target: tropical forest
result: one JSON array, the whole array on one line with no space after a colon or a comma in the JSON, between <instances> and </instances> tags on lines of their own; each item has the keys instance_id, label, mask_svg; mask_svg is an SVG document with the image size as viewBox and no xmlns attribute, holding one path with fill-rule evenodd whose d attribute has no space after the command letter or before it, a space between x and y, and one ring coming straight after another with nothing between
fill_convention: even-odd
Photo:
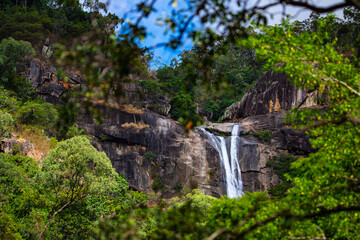
<instances>
[{"instance_id":1,"label":"tropical forest","mask_svg":"<svg viewBox=\"0 0 360 240\"><path fill-rule=\"evenodd\" d=\"M120 0L1 0L0 5L0 239L97 239L101 240L180 239L196 240L249 239L360 239L360 0L350 0Z\"/></svg>"}]
</instances>

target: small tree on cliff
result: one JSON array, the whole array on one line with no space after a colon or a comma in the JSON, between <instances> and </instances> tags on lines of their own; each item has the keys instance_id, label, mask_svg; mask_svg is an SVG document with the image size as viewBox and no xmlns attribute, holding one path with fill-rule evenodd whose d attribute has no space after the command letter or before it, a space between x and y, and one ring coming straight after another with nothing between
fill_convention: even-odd
<instances>
[{"instance_id":1,"label":"small tree on cliff","mask_svg":"<svg viewBox=\"0 0 360 240\"><path fill-rule=\"evenodd\" d=\"M0 140L3 138L8 137L10 136L11 130L13 126L14 121L11 115L8 113L2 112L0 109Z\"/></svg>"},{"instance_id":2,"label":"small tree on cliff","mask_svg":"<svg viewBox=\"0 0 360 240\"><path fill-rule=\"evenodd\" d=\"M116 178L117 174L112 167L111 163L104 153L99 152L92 146L87 138L83 136L78 136L59 143L55 149L50 152L43 162L43 166L37 177L38 182L41 184L50 201L49 206L50 209L47 223L40 234L39 238L41 238L49 225L57 215L65 209L70 207L91 196L109 194L117 185Z\"/></svg>"}]
</instances>

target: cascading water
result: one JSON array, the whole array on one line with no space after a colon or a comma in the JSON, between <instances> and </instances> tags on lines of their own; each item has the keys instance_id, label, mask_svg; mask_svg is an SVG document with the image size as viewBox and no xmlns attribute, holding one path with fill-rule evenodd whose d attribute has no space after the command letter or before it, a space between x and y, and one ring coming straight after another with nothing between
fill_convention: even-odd
<instances>
[{"instance_id":1,"label":"cascading water","mask_svg":"<svg viewBox=\"0 0 360 240\"><path fill-rule=\"evenodd\" d=\"M243 195L243 186L241 176L241 172L239 164L238 165L237 155L239 139L239 124L234 124L232 130L230 142L230 159L228 152L226 144L225 138L221 136L216 136L207 131L203 128L200 128L208 137L212 143L219 154L220 160L223 165L225 171L225 175L227 191L227 197L232 198L238 197Z\"/></svg>"}]
</instances>

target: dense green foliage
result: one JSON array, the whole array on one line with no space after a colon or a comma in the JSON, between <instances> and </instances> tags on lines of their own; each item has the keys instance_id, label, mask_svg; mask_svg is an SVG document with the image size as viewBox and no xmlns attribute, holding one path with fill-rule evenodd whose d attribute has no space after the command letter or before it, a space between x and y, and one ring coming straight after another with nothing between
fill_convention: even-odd
<instances>
[{"instance_id":1,"label":"dense green foliage","mask_svg":"<svg viewBox=\"0 0 360 240\"><path fill-rule=\"evenodd\" d=\"M83 1L89 5L90 2L94 3L90 10L93 10L91 12L85 11L79 1L75 1L71 4L64 4L60 1L52 1L46 0L42 1L31 1L25 1L28 6L24 7L25 3L16 5L13 0L6 3L2 3L2 7L0 11L0 39L11 37L15 38L17 40L23 40L28 41L34 44L43 43L47 37L58 40L65 40L77 37L93 29L91 22L93 19L97 19L99 25L103 27L109 24L112 20L119 19L113 14L108 14L107 16L103 16L98 12L105 6L97 1Z\"/></svg>"},{"instance_id":2,"label":"dense green foliage","mask_svg":"<svg viewBox=\"0 0 360 240\"><path fill-rule=\"evenodd\" d=\"M197 107L202 108L212 113L210 120L215 121L220 120L226 108L236 101L240 100L246 89L254 83L261 75L264 72L261 61L256 60L254 50L249 48L237 47L225 41L221 41L212 51L205 51L199 47L181 54L179 60L174 59L170 66L164 65L158 68L157 73L158 81L150 80L143 80L140 85L153 95L156 94L164 94L171 98L171 110L170 114L173 119L180 120L185 123L190 120L195 123L194 119L190 119L195 113ZM203 61L208 61L212 68L203 68Z\"/></svg>"},{"instance_id":3,"label":"dense green foliage","mask_svg":"<svg viewBox=\"0 0 360 240\"><path fill-rule=\"evenodd\" d=\"M183 54L169 66L159 67L157 79L149 77L144 64L139 57L144 53L134 42L133 36L125 35L116 38L111 28L120 20L111 14L105 17L98 13L105 6L97 1L84 1L90 12L84 11L78 1L4 1L0 3L0 103L0 138L9 136L13 128L25 125L59 139L51 138L51 150L47 157L40 163L31 158L20 156L21 150L17 145L11 155L0 153L0 239L111 239L326 239L357 239L360 234L360 191L359 187L360 171L360 111L359 60L356 54L359 37L359 11L349 8L344 11L345 20L339 20L333 16L321 17L314 14L307 20L292 24L285 22L279 26L245 30L237 25L232 25L234 29L224 28L228 40L214 41L221 38L210 32L194 35L199 46ZM213 112L212 121L217 121L227 106L241 98L245 90L260 76L264 69L277 66L276 70L285 72L296 86L319 93L320 108L294 110L288 118L290 124L310 135L313 148L318 151L298 160L285 155L271 163L284 183L271 192L275 197L270 198L266 192L247 193L238 199L208 197L197 190L182 196L188 190L179 183L176 187L183 190L176 199L156 202L155 194L148 197L142 193L129 191L127 181L115 172L108 158L91 146L90 141L73 125L73 121L67 121L60 133L56 131L54 123L63 112L74 114L78 106L73 102L56 108L33 97L30 85L20 74L27 55L34 56L34 50L29 42L36 44L47 36L69 40L93 29L87 37L71 46L59 46L59 64L76 67L86 75L86 89L77 97L84 97L87 110L95 113L96 119L102 116L91 106L91 101L112 102L114 97L123 96L123 83L129 81L129 73L135 73L143 79L139 83L150 95L163 94L171 98L171 117L180 120L188 130L200 122L197 106ZM152 171L153 189L156 193L166 188L154 167ZM215 14L226 13L226 9L220 8L212 12L202 12L205 23L208 16L214 22L217 18ZM143 159L154 166L156 154L146 152ZM271 141L271 132L259 132L257 136L267 142ZM245 22L253 15L225 15ZM142 35L144 29L132 27L135 36ZM249 38L238 40L240 33L245 31ZM144 5L139 7L138 11L153 11ZM221 6L223 1L214 1L215 6ZM197 6L200 10L211 1L205 1L204 5ZM176 28L171 21L166 25ZM219 24L225 27L223 18ZM90 23L97 18L97 24ZM71 138L64 141L60 138Z\"/></svg>"},{"instance_id":4,"label":"dense green foliage","mask_svg":"<svg viewBox=\"0 0 360 240\"><path fill-rule=\"evenodd\" d=\"M64 209L75 205L83 200L86 201L86 206L92 215L98 216L111 212L106 208L111 207L111 202L108 202L108 198L111 197L111 193L118 193L125 186L119 186L116 180L117 175L112 167L111 163L104 153L101 153L91 146L90 141L84 137L75 137L68 140L58 143L55 149L51 150L48 156L43 161L42 169L36 177L36 181L43 185L43 190L46 192L50 202L47 205L51 216L48 221L48 224ZM43 231L46 231L46 226Z\"/></svg>"},{"instance_id":5,"label":"dense green foliage","mask_svg":"<svg viewBox=\"0 0 360 240\"><path fill-rule=\"evenodd\" d=\"M297 175L295 171L291 167L291 163L297 160L297 157L290 155L280 155L282 156L276 158L272 161L267 163L267 166L272 166L275 172L282 182L279 184L271 188L269 191L272 197L284 197L286 192L289 188L291 185L291 181L288 179L294 177Z\"/></svg>"},{"instance_id":6,"label":"dense green foliage","mask_svg":"<svg viewBox=\"0 0 360 240\"><path fill-rule=\"evenodd\" d=\"M35 54L34 50L29 42L21 41L17 41L11 37L7 39L2 39L0 45L0 71L2 84L3 83L9 82L9 78L16 74L17 63L23 61L26 56L34 56Z\"/></svg>"},{"instance_id":7,"label":"dense green foliage","mask_svg":"<svg viewBox=\"0 0 360 240\"><path fill-rule=\"evenodd\" d=\"M0 229L1 239L22 239L37 239L42 232L45 239L64 239L62 238L80 239L91 236L97 228L95 221L101 216L122 212L138 201L144 200L143 196L129 192L126 180L114 172L109 159L102 153L96 151L91 145L88 139L84 137L74 137L74 138L58 143L43 162L41 170L33 159L19 155L11 156L4 154L0 155L0 167L1 216Z\"/></svg>"},{"instance_id":8,"label":"dense green foliage","mask_svg":"<svg viewBox=\"0 0 360 240\"><path fill-rule=\"evenodd\" d=\"M26 102L17 110L18 118L22 124L26 124L38 126L40 128L49 130L49 129L53 128L55 123L56 123L58 115L58 113L52 104L44 102L40 99L36 99L38 100Z\"/></svg>"},{"instance_id":9,"label":"dense green foliage","mask_svg":"<svg viewBox=\"0 0 360 240\"><path fill-rule=\"evenodd\" d=\"M170 113L173 119L180 119L181 117L186 115L186 114L190 116L195 114L196 108L193 103L192 97L188 94L181 92L180 93L174 96L171 100L170 105L171 103L171 108Z\"/></svg>"},{"instance_id":10,"label":"dense green foliage","mask_svg":"<svg viewBox=\"0 0 360 240\"><path fill-rule=\"evenodd\" d=\"M2 39L0 45L0 85L1 85L16 92L18 97L24 100L29 100L34 91L30 83L17 73L23 71L23 69L19 69L19 63L24 62L27 57L36 55L34 50L29 42L22 41L18 41L10 37L11 38L6 39Z\"/></svg>"},{"instance_id":11,"label":"dense green foliage","mask_svg":"<svg viewBox=\"0 0 360 240\"><path fill-rule=\"evenodd\" d=\"M8 113L0 111L0 138L7 137L9 137L12 129L13 127L14 121L12 116Z\"/></svg>"},{"instance_id":12,"label":"dense green foliage","mask_svg":"<svg viewBox=\"0 0 360 240\"><path fill-rule=\"evenodd\" d=\"M103 29L119 19L114 15L101 16L98 12L106 6L96 1L85 1L86 6L93 11L87 12L77 0L70 5L57 1L6 1L0 3L0 81L0 138L9 137L12 132L36 145L48 145L51 150L47 157L40 163L31 158L21 156L21 147L17 144L13 147L10 155L0 153L0 239L83 239L96 236L100 228L96 221L101 217L112 215L125 219L132 206L146 200L146 196L140 193L129 191L127 181L115 172L108 158L93 148L86 136L78 137L84 132L73 125L74 119L61 126L56 124L63 109L44 102L41 98L35 99L35 92L29 81L23 77L30 59L39 51L46 38L50 38L50 42L69 42L75 37L94 29L93 20L97 20L96 25ZM36 149L46 149L46 146L37 146ZM60 139L69 139L61 142ZM114 38L114 44L118 43Z\"/></svg>"}]
</instances>

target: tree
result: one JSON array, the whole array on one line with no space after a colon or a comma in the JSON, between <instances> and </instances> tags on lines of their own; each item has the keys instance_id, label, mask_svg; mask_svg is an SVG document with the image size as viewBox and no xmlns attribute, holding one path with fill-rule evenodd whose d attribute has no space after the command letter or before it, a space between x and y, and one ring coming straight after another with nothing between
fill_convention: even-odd
<instances>
[{"instance_id":1,"label":"tree","mask_svg":"<svg viewBox=\"0 0 360 240\"><path fill-rule=\"evenodd\" d=\"M18 95L20 99L28 100L30 96L35 92L29 81L23 77L19 75L18 68L20 63L27 61L27 57L31 57L35 55L35 52L30 43L25 41L18 41L10 37L10 38L2 40L0 44L0 85L4 86L7 89L13 90Z\"/></svg>"},{"instance_id":2,"label":"tree","mask_svg":"<svg viewBox=\"0 0 360 240\"><path fill-rule=\"evenodd\" d=\"M9 113L3 112L0 109L0 140L5 137L10 137L11 135L11 131L13 127L14 123L14 121L12 117Z\"/></svg>"},{"instance_id":3,"label":"tree","mask_svg":"<svg viewBox=\"0 0 360 240\"><path fill-rule=\"evenodd\" d=\"M6 83L11 80L11 79L16 73L17 63L24 61L26 56L34 56L35 52L30 43L23 41L18 41L12 38L3 39L0 44L0 79L2 84Z\"/></svg>"},{"instance_id":4,"label":"tree","mask_svg":"<svg viewBox=\"0 0 360 240\"><path fill-rule=\"evenodd\" d=\"M18 110L17 113L19 119L21 123L26 124L34 125L42 129L49 130L54 126L56 122L58 117L58 113L57 111L52 104L48 103L42 101L42 99L36 99L38 100L25 102Z\"/></svg>"},{"instance_id":5,"label":"tree","mask_svg":"<svg viewBox=\"0 0 360 240\"><path fill-rule=\"evenodd\" d=\"M104 194L108 194L111 190L117 187L116 180L117 175L112 167L110 160L106 157L105 153L100 153L91 145L89 140L83 136L77 136L59 143L56 148L52 150L43 162L43 166L37 177L39 184L42 184L44 192L45 190L51 202L48 220L39 237L41 238L48 227L55 217L64 210L77 204L82 200Z\"/></svg>"},{"instance_id":6,"label":"tree","mask_svg":"<svg viewBox=\"0 0 360 240\"><path fill-rule=\"evenodd\" d=\"M18 155L12 156L1 152L0 157L0 200L1 204L0 217L0 239L21 239L34 237L34 235L29 234L37 223L37 220L41 221L36 216L37 208L46 204L42 199L41 196L34 186L32 179L39 169L38 165L33 158Z\"/></svg>"}]
</instances>

